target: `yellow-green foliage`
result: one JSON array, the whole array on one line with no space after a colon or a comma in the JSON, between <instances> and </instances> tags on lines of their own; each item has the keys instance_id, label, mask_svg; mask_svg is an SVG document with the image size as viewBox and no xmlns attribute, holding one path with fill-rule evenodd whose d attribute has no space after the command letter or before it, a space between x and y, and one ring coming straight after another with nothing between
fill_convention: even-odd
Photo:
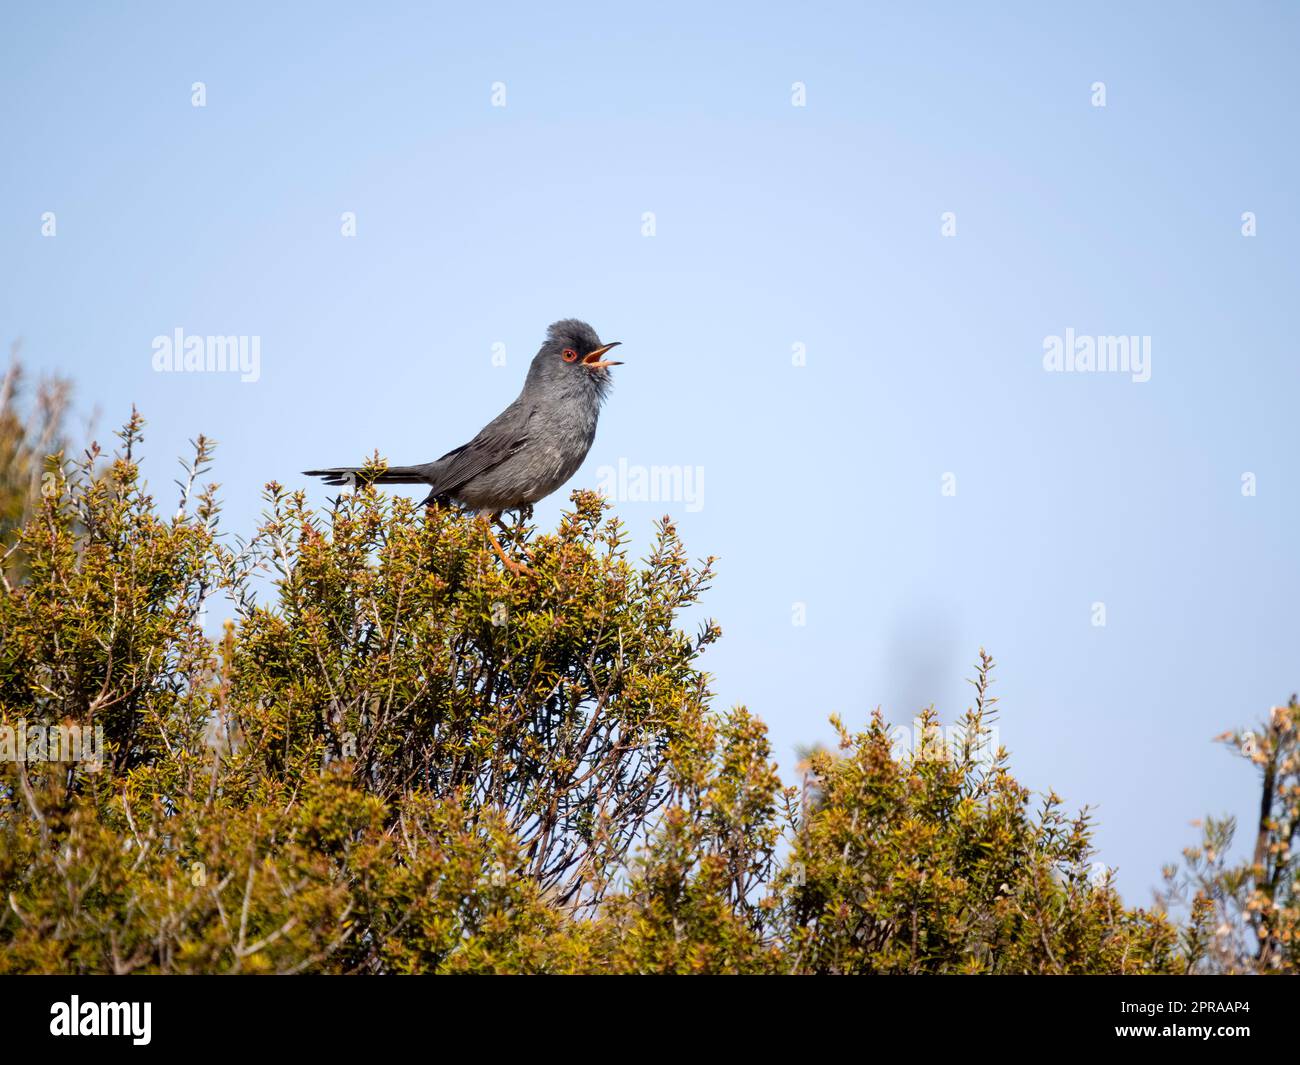
<instances>
[{"instance_id":1,"label":"yellow-green foliage","mask_svg":"<svg viewBox=\"0 0 1300 1065\"><path fill-rule=\"evenodd\" d=\"M30 513L43 485L43 457L66 448L64 425L71 389L70 382L60 377L45 377L37 383L30 409L24 404L24 369L19 357L19 343L11 346L10 362L0 378L0 544L10 547L17 531ZM16 554L7 554L0 562L0 571L17 576L22 572L22 559Z\"/></svg>"},{"instance_id":2,"label":"yellow-green foliage","mask_svg":"<svg viewBox=\"0 0 1300 1065\"><path fill-rule=\"evenodd\" d=\"M763 725L741 709L714 710L699 656L720 634L711 622L688 634L678 621L710 582L711 562L693 565L666 518L646 559L633 562L621 527L598 496L578 491L556 532L540 534L521 522L505 535L508 549L526 555L532 573L511 576L495 560L478 519L363 488L318 514L299 493L268 485L266 519L248 544L220 536L214 490L200 487L211 447L200 437L177 510L161 512L138 478L139 418L133 418L114 457L90 453L55 476L17 537L27 567L0 594L0 724L102 726L104 767L71 762L0 762L0 972L469 972L1150 972L1186 970L1202 949L1160 915L1125 909L1107 881L1090 878L1087 818L1062 819L1053 799L1036 815L1000 757L978 758L990 710L985 659L966 752L896 754L880 722L813 761L815 788L782 789ZM234 611L218 642L203 635L208 606Z\"/></svg>"},{"instance_id":3,"label":"yellow-green foliage","mask_svg":"<svg viewBox=\"0 0 1300 1065\"><path fill-rule=\"evenodd\" d=\"M1183 849L1184 867L1166 866L1161 901L1167 908L1187 911L1186 951L1197 960L1197 971L1226 974L1300 972L1300 858L1295 851L1300 832L1300 700L1293 694L1287 704L1272 707L1267 720L1255 729L1224 732L1218 739L1257 768L1263 781L1251 857L1234 861L1231 852L1238 827L1235 817L1205 818L1200 845Z\"/></svg>"},{"instance_id":4,"label":"yellow-green foliage","mask_svg":"<svg viewBox=\"0 0 1300 1065\"><path fill-rule=\"evenodd\" d=\"M1088 813L1067 819L1052 794L1031 814L1030 793L1009 775L1004 752L987 750L993 699L987 693L992 660L981 652L977 706L963 721L963 744L922 743L916 751L897 758L879 714L865 733L851 737L840 724L841 754L815 753L810 762L820 782L817 801L796 841L791 864L782 875L793 916L791 945L803 970L825 973L1130 973L1179 971L1175 931L1161 915L1125 909L1106 876L1092 866ZM922 737L938 729L929 710L921 718Z\"/></svg>"}]
</instances>

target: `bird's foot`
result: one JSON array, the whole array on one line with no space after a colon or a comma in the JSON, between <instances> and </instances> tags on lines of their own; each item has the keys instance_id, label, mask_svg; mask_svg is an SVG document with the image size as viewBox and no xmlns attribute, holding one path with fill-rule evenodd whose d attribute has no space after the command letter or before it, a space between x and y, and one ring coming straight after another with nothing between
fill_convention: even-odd
<instances>
[{"instance_id":1,"label":"bird's foot","mask_svg":"<svg viewBox=\"0 0 1300 1065\"><path fill-rule=\"evenodd\" d=\"M493 548L509 571L514 575L531 574L532 570L524 564L509 557L493 532L490 523L485 523L485 529L488 538Z\"/></svg>"}]
</instances>

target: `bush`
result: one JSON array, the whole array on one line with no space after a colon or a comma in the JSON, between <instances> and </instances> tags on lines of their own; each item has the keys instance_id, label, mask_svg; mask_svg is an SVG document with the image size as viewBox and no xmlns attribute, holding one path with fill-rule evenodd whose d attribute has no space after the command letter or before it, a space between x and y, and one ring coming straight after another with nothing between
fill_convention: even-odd
<instances>
[{"instance_id":1,"label":"bush","mask_svg":"<svg viewBox=\"0 0 1300 1065\"><path fill-rule=\"evenodd\" d=\"M1234 817L1206 818L1200 845L1184 849L1184 867L1167 866L1161 902L1168 909L1185 911L1189 923L1184 936L1197 971L1222 974L1300 972L1300 865L1294 847L1300 831L1300 702L1294 694L1287 705L1273 707L1266 722L1256 730L1233 730L1217 738L1258 768L1262 785L1253 851L1250 860L1232 861L1229 856L1238 825Z\"/></svg>"},{"instance_id":2,"label":"bush","mask_svg":"<svg viewBox=\"0 0 1300 1065\"><path fill-rule=\"evenodd\" d=\"M91 449L78 464L58 465L13 543L26 563L0 594L0 737L102 729L101 768L48 741L50 759L0 761L0 970L14 972L799 972L1175 972L1199 963L1204 945L1161 913L1125 909L1108 880L1089 875L1089 818L1064 818L1054 796L1037 812L989 742L991 658L982 656L962 747L895 752L879 717L858 737L840 728L840 751L816 754L804 789L782 787L763 725L741 708L716 711L699 657L721 634L711 622L688 634L678 620L709 586L712 560L691 564L670 520L661 521L647 559L633 563L622 526L595 494L578 491L554 533L538 533L524 516L503 534L508 550L526 555L532 573L511 576L495 561L478 518L361 488L317 514L299 493L268 485L266 518L248 543L225 541L214 487L204 484L212 447L200 437L174 513L165 518L140 481L136 459L143 423L134 416L112 457ZM210 603L230 603L223 637L214 643L203 632Z\"/></svg>"}]
</instances>

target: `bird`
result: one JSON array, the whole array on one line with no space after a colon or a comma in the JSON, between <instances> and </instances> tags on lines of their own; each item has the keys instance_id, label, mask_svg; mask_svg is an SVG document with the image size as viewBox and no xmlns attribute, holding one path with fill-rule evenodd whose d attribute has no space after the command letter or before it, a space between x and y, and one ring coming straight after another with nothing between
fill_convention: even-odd
<instances>
[{"instance_id":1,"label":"bird","mask_svg":"<svg viewBox=\"0 0 1300 1065\"><path fill-rule=\"evenodd\" d=\"M600 410L612 384L610 367L623 364L604 357L622 342L602 343L596 331L584 321L570 318L553 322L531 363L520 395L472 439L431 462L367 472L365 467L334 467L303 471L305 476L322 477L327 485L354 485L361 481L378 484L429 484L430 491L421 506L456 504L479 514L495 552L513 573L528 572L528 567L510 558L494 535L489 520L499 521L502 512L530 507L568 481L582 464L594 440Z\"/></svg>"}]
</instances>

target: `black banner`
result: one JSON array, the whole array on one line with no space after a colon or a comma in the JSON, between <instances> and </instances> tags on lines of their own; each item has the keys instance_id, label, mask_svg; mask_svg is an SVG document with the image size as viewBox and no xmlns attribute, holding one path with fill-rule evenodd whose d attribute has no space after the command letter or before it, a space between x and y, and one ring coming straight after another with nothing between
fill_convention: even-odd
<instances>
[{"instance_id":1,"label":"black banner","mask_svg":"<svg viewBox=\"0 0 1300 1065\"><path fill-rule=\"evenodd\" d=\"M1279 1043L1294 1026L1296 985L1285 978L953 977L816 980L733 978L730 987L706 978L708 989L684 980L550 978L544 988L534 979L410 978L8 977L3 982L8 1046L96 1052L111 1044L126 1054L233 1049L339 1052L351 1048L374 1051L392 1043L428 1040L434 1055L465 1037L497 1041L493 1053L509 1053L512 1040L534 1041L557 1028L602 1029L602 1037L642 1040L660 1025L666 1040L679 1026L734 1046L766 1042L774 1025L817 1042L840 1024L837 1043L865 1023L869 1042L883 1035L925 1050L1003 1047L1043 1052L1066 1046L1072 1051L1117 1044L1211 1044L1227 1052L1244 1043L1255 1049Z\"/></svg>"}]
</instances>

